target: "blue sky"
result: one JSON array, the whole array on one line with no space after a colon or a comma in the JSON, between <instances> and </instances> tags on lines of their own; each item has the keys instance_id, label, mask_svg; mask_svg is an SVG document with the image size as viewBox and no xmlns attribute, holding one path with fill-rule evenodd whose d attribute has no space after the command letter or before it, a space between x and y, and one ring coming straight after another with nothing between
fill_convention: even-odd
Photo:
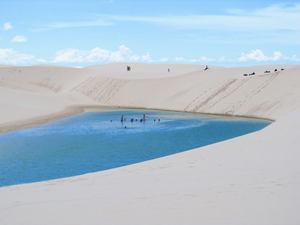
<instances>
[{"instance_id":1,"label":"blue sky","mask_svg":"<svg viewBox=\"0 0 300 225\"><path fill-rule=\"evenodd\" d=\"M161 0L144 1L140 0L23 0L0 0L0 64L19 65L51 64L77 67L116 62L167 63L202 64L226 66L249 66L263 64L300 64L300 1L254 0L250 1L236 0Z\"/></svg>"}]
</instances>

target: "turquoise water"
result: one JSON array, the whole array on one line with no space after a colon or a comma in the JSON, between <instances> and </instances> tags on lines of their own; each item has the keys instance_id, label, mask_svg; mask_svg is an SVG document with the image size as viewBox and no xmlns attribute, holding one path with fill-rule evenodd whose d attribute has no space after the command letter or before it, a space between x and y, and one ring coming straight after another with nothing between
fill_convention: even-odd
<instances>
[{"instance_id":1,"label":"turquoise water","mask_svg":"<svg viewBox=\"0 0 300 225\"><path fill-rule=\"evenodd\" d=\"M0 135L0 186L5 186L24 183L28 183L72 176L119 167L165 156L211 144L259 130L271 123L267 121L239 118L168 112L154 111L142 111L136 110L132 111L96 112L85 113L41 126L8 133ZM119 119L122 115L127 119L122 124ZM146 121L140 123L143 114L146 114ZM138 119L138 121L130 122L131 118Z\"/></svg>"}]
</instances>

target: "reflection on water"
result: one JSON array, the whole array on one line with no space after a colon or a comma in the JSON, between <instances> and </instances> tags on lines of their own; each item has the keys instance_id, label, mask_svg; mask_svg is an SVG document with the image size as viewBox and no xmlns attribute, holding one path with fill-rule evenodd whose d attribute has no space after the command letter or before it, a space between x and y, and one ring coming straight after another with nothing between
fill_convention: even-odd
<instances>
[{"instance_id":1,"label":"reflection on water","mask_svg":"<svg viewBox=\"0 0 300 225\"><path fill-rule=\"evenodd\" d=\"M95 112L85 113L41 126L13 132L0 135L0 186L40 181L71 176L114 168L153 159L207 145L259 130L271 123L267 121L239 118L204 115L197 114L139 110L127 111L101 112ZM142 115L146 113L146 121L140 122ZM122 124L120 120L122 114L126 120ZM135 122L129 122L133 118Z\"/></svg>"}]
</instances>

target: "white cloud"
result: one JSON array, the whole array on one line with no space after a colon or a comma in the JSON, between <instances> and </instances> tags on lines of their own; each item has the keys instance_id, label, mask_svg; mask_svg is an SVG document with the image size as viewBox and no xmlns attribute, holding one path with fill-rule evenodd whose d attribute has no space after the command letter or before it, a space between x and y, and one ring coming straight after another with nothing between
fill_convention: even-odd
<instances>
[{"instance_id":1,"label":"white cloud","mask_svg":"<svg viewBox=\"0 0 300 225\"><path fill-rule=\"evenodd\" d=\"M293 57L283 57L284 60L295 62L300 62L300 58L299 58L295 55L291 56Z\"/></svg>"},{"instance_id":2,"label":"white cloud","mask_svg":"<svg viewBox=\"0 0 300 225\"><path fill-rule=\"evenodd\" d=\"M69 49L62 50L57 52L56 55L56 56L53 62L55 63L58 62L83 62L84 60L84 56L88 54L87 51L77 50L79 49L73 49L69 48Z\"/></svg>"},{"instance_id":3,"label":"white cloud","mask_svg":"<svg viewBox=\"0 0 300 225\"><path fill-rule=\"evenodd\" d=\"M281 52L274 52L273 54L273 58L270 59L276 61L280 59L282 55Z\"/></svg>"},{"instance_id":4,"label":"white cloud","mask_svg":"<svg viewBox=\"0 0 300 225\"><path fill-rule=\"evenodd\" d=\"M204 56L197 59L188 59L181 57L175 57L175 62L194 63L212 63L210 62L219 63L232 63L253 62L262 62L273 61L285 62L283 61L292 62L300 62L300 58L298 58L295 54L291 57L283 56L281 52L277 51L273 52L273 56L266 56L261 50L257 49L256 50L252 50L249 54L241 53L241 56L237 59L226 59L224 55L218 59L209 58Z\"/></svg>"},{"instance_id":5,"label":"white cloud","mask_svg":"<svg viewBox=\"0 0 300 225\"><path fill-rule=\"evenodd\" d=\"M182 57L175 57L175 61L178 62L186 61L186 59Z\"/></svg>"},{"instance_id":6,"label":"white cloud","mask_svg":"<svg viewBox=\"0 0 300 225\"><path fill-rule=\"evenodd\" d=\"M123 61L125 60L125 56L130 54L131 52L131 50L125 46L123 45L122 45L119 47L119 51L115 52L111 52L109 57L110 61L113 61L118 62Z\"/></svg>"},{"instance_id":7,"label":"white cloud","mask_svg":"<svg viewBox=\"0 0 300 225\"><path fill-rule=\"evenodd\" d=\"M42 63L46 63L48 61L44 60L46 59L40 58L36 60L37 62Z\"/></svg>"},{"instance_id":8,"label":"white cloud","mask_svg":"<svg viewBox=\"0 0 300 225\"><path fill-rule=\"evenodd\" d=\"M291 59L291 61L293 61L300 62L300 58L296 58L298 57L295 55L293 55Z\"/></svg>"},{"instance_id":9,"label":"white cloud","mask_svg":"<svg viewBox=\"0 0 300 225\"><path fill-rule=\"evenodd\" d=\"M186 59L182 57L175 57L175 61L178 62L185 62L189 63L204 62L212 62L216 61L215 59L204 57L203 56L197 59Z\"/></svg>"},{"instance_id":10,"label":"white cloud","mask_svg":"<svg viewBox=\"0 0 300 225\"><path fill-rule=\"evenodd\" d=\"M121 45L119 48L119 52L122 54L131 54L132 52L129 48L124 45Z\"/></svg>"},{"instance_id":11,"label":"white cloud","mask_svg":"<svg viewBox=\"0 0 300 225\"><path fill-rule=\"evenodd\" d=\"M13 28L10 23L5 23L4 26L4 30L8 30Z\"/></svg>"},{"instance_id":12,"label":"white cloud","mask_svg":"<svg viewBox=\"0 0 300 225\"><path fill-rule=\"evenodd\" d=\"M150 62L154 62L153 61L151 58L150 53L149 55L148 51L146 55L142 55L141 57L142 61Z\"/></svg>"},{"instance_id":13,"label":"white cloud","mask_svg":"<svg viewBox=\"0 0 300 225\"><path fill-rule=\"evenodd\" d=\"M106 50L96 47L89 52L89 51L82 51L82 55L87 57L83 58L82 57L82 61L94 62L101 61L109 60L110 55L110 51Z\"/></svg>"},{"instance_id":14,"label":"white cloud","mask_svg":"<svg viewBox=\"0 0 300 225\"><path fill-rule=\"evenodd\" d=\"M98 19L94 21L70 22L66 22L54 23L46 26L42 28L34 29L30 30L36 32L48 30L62 28L66 28L83 27L88 27L105 26L111 26L115 24L112 22L108 22L102 19Z\"/></svg>"},{"instance_id":15,"label":"white cloud","mask_svg":"<svg viewBox=\"0 0 300 225\"><path fill-rule=\"evenodd\" d=\"M0 49L0 63L11 64L21 64L32 63L35 61L35 57L33 55L23 54L18 52L18 51L11 49Z\"/></svg>"},{"instance_id":16,"label":"white cloud","mask_svg":"<svg viewBox=\"0 0 300 225\"><path fill-rule=\"evenodd\" d=\"M56 55L55 59L53 61L54 63L59 62L97 62L110 61L117 62L129 60L130 61L137 61L140 57L135 55L129 55L132 53L130 49L124 45L119 46L119 50L115 52L103 49L97 47L91 50L87 50L71 49L71 48L63 50L57 52Z\"/></svg>"},{"instance_id":17,"label":"white cloud","mask_svg":"<svg viewBox=\"0 0 300 225\"><path fill-rule=\"evenodd\" d=\"M141 57L137 55L133 55L129 57L129 61L138 61L140 58Z\"/></svg>"},{"instance_id":18,"label":"white cloud","mask_svg":"<svg viewBox=\"0 0 300 225\"><path fill-rule=\"evenodd\" d=\"M156 60L152 59L149 52L144 55L138 55L133 53L129 48L122 44L117 51L112 51L104 49L97 47L91 50L70 49L65 49L57 52L55 58L51 63L60 63L64 62L73 63L86 63L109 62L142 62L155 63L163 62L174 61L178 63L198 63L207 64L212 63L216 64L221 63L237 63L239 64L245 62L265 62L269 61L278 62L288 61L293 62L299 62L300 60L296 55L289 57L283 56L281 52L275 51L272 56L267 56L260 49L252 50L249 54L241 53L240 57L236 59L228 59L223 56L216 59L203 56L198 58L190 59L182 57L175 57L172 61L168 58L164 57L160 59ZM39 60L35 60L39 62L44 62Z\"/></svg>"},{"instance_id":19,"label":"white cloud","mask_svg":"<svg viewBox=\"0 0 300 225\"><path fill-rule=\"evenodd\" d=\"M163 58L158 61L162 62L166 62L170 60L167 58Z\"/></svg>"},{"instance_id":20,"label":"white cloud","mask_svg":"<svg viewBox=\"0 0 300 225\"><path fill-rule=\"evenodd\" d=\"M222 62L226 61L225 56L221 56L223 57L220 57L218 61L221 62Z\"/></svg>"},{"instance_id":21,"label":"white cloud","mask_svg":"<svg viewBox=\"0 0 300 225\"><path fill-rule=\"evenodd\" d=\"M188 60L191 62L211 62L215 61L215 59L204 57L202 57L198 59L194 59Z\"/></svg>"},{"instance_id":22,"label":"white cloud","mask_svg":"<svg viewBox=\"0 0 300 225\"><path fill-rule=\"evenodd\" d=\"M126 60L125 59L121 53L119 52L112 52L110 55L109 60L111 61L118 62Z\"/></svg>"},{"instance_id":23,"label":"white cloud","mask_svg":"<svg viewBox=\"0 0 300 225\"><path fill-rule=\"evenodd\" d=\"M249 61L276 61L280 59L282 55L281 52L275 52L273 53L273 57L269 57L264 55L264 54L261 50L257 49L256 50L252 50L249 54L241 53L241 55L238 59L238 61L242 62Z\"/></svg>"},{"instance_id":24,"label":"white cloud","mask_svg":"<svg viewBox=\"0 0 300 225\"><path fill-rule=\"evenodd\" d=\"M16 35L12 40L12 42L26 42L27 40L25 36Z\"/></svg>"}]
</instances>

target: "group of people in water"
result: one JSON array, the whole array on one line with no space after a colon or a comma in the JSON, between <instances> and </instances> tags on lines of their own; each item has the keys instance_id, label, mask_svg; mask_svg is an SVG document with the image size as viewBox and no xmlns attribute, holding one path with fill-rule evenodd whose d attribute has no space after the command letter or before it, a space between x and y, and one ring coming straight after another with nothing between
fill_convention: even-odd
<instances>
[{"instance_id":1,"label":"group of people in water","mask_svg":"<svg viewBox=\"0 0 300 225\"><path fill-rule=\"evenodd\" d=\"M145 113L142 118L141 117L140 122L142 122L146 120L146 118ZM123 115L121 117L121 122L126 121L126 117L125 119ZM129 121L134 122L134 119L133 118ZM138 121L138 119L135 119L135 121Z\"/></svg>"},{"instance_id":2,"label":"group of people in water","mask_svg":"<svg viewBox=\"0 0 300 225\"><path fill-rule=\"evenodd\" d=\"M144 113L143 117L139 120L141 122L146 121L146 116ZM123 115L121 117L121 122L124 123L122 122L126 121L126 117L125 119ZM131 118L130 122L132 122L136 121L137 123L138 119ZM160 122L160 119L157 119L158 122ZM154 119L154 122L156 122L156 119ZM109 121L112 122L112 121L113 120ZM127 126L124 127L127 128Z\"/></svg>"}]
</instances>

